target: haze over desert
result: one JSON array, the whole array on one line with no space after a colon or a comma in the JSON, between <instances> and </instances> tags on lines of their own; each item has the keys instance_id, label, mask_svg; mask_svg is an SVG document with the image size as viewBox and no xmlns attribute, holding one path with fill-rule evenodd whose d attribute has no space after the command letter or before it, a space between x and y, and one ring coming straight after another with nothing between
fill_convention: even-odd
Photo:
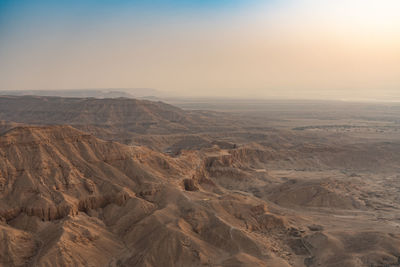
<instances>
[{"instance_id":1,"label":"haze over desert","mask_svg":"<svg viewBox=\"0 0 400 267\"><path fill-rule=\"evenodd\" d=\"M0 0L0 266L183 267L389 267L400 266L400 78L400 3L396 0L281 0L184 1L176 0L137 1L83 0L54 1Z\"/></svg>"}]
</instances>

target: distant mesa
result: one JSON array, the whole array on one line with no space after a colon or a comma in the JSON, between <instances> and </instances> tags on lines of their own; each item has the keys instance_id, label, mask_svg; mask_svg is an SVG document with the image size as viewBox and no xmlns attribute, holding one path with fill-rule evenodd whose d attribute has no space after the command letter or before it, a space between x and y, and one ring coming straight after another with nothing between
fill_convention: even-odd
<instances>
[{"instance_id":1,"label":"distant mesa","mask_svg":"<svg viewBox=\"0 0 400 267\"><path fill-rule=\"evenodd\" d=\"M154 89L148 88L112 88L108 89L107 88L103 89L81 89L59 90L0 90L0 95L19 96L51 96L64 97L83 98L87 98L91 97L96 98L119 98L123 97L128 98L155 98L160 95L160 92Z\"/></svg>"}]
</instances>

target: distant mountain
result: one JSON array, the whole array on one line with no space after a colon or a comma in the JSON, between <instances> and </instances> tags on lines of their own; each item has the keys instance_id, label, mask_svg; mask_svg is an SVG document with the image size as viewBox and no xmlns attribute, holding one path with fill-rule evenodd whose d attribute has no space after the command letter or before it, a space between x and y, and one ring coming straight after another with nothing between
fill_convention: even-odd
<instances>
[{"instance_id":1,"label":"distant mountain","mask_svg":"<svg viewBox=\"0 0 400 267\"><path fill-rule=\"evenodd\" d=\"M116 89L87 89L55 90L0 90L0 95L25 96L47 96L70 97L80 97L84 98L88 97L101 98L117 98L122 97L131 98L150 97L154 97L160 94L157 90L153 89L142 88L122 89Z\"/></svg>"},{"instance_id":2,"label":"distant mountain","mask_svg":"<svg viewBox=\"0 0 400 267\"><path fill-rule=\"evenodd\" d=\"M187 111L159 101L140 100L129 98L109 98L105 99L89 98L69 98L38 96L0 96L0 119L8 122L21 123L32 125L71 125L77 128L94 134L98 137L109 140L114 140L128 144L132 142L132 138L141 136L136 140L145 143L154 148L161 142L163 147L168 147L169 140L149 140L147 135L195 134L206 131L213 132L219 132L223 129L228 131L234 127L237 122L227 115L221 113L200 111Z\"/></svg>"},{"instance_id":3,"label":"distant mountain","mask_svg":"<svg viewBox=\"0 0 400 267\"><path fill-rule=\"evenodd\" d=\"M190 114L176 107L160 102L154 102L150 101L125 98L110 99L76 98L45 97L39 96L4 96L0 98L0 120L10 121L31 124L69 124L82 127L87 126L101 127L113 131L123 130L128 132L145 133L181 132L188 131L201 121Z\"/></svg>"}]
</instances>

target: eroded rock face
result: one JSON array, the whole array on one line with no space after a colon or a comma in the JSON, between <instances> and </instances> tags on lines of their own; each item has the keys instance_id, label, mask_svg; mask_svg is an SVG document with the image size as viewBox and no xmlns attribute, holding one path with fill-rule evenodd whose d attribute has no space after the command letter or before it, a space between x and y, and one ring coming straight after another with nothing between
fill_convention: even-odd
<instances>
[{"instance_id":1,"label":"eroded rock face","mask_svg":"<svg viewBox=\"0 0 400 267\"><path fill-rule=\"evenodd\" d=\"M334 253L347 256L348 245L359 242L364 236L354 233L347 237L341 234L326 233L323 229L302 229L295 222L305 220L305 225L312 225L305 219L289 215L275 205L244 191L228 188L234 184L238 187L249 184L255 187L266 183L268 175L257 176L257 165L268 159L267 152L252 148L222 150L218 148L204 151L184 151L176 158L141 147L130 147L116 143L103 141L67 126L46 127L18 127L0 136L0 257L0 265L13 266L159 266L160 262L165 266L299 266L299 262L308 266L324 265L334 260L330 250L324 250L322 246L330 247ZM346 259L350 264L360 260L367 265L385 259L384 264L393 264L400 252L399 236L365 233L366 241L379 245L359 247ZM321 194L315 197L324 203L326 196ZM281 190L291 190L291 185ZM384 252L380 251L379 246L384 247Z\"/></svg>"},{"instance_id":2,"label":"eroded rock face","mask_svg":"<svg viewBox=\"0 0 400 267\"><path fill-rule=\"evenodd\" d=\"M135 194L130 190L125 190L124 184L116 185L106 178L107 172L118 172L118 169L109 166L103 161L120 160L129 160L129 151L118 151L118 145L114 145L107 142L99 142L90 135L80 132L70 127L63 127L19 127L9 131L0 137L0 154L4 160L0 163L2 183L0 214L7 222L22 213L37 217L45 221L61 219L69 215L76 215L79 211L99 208L111 203L123 204L129 196ZM126 185L135 183L132 181L127 181Z\"/></svg>"},{"instance_id":3,"label":"eroded rock face","mask_svg":"<svg viewBox=\"0 0 400 267\"><path fill-rule=\"evenodd\" d=\"M261 216L268 216L264 204L242 204L243 200L252 203L252 199L236 196L231 200L217 199L224 192L219 190L219 194L203 192L202 185L218 188L208 177L208 173L198 155L184 152L179 158L173 158L139 147L133 148L110 142L105 142L67 126L49 127L18 127L0 136L0 156L5 160L0 163L0 170L2 185L0 215L7 228L6 232L13 236L22 230L22 239L27 239L26 255L14 248L11 256L2 262L11 265L35 264L44 265L54 261L56 265L84 265L90 262L96 265L119 264L125 265L156 266L162 260L166 266L187 266L233 260L238 253L248 255L239 259L246 261L268 260L259 247L261 241L247 235L247 230L260 231L266 227ZM185 191L195 192L194 199L187 196ZM99 250L107 251L98 258ZM209 200L212 208L204 206ZM218 255L227 254L223 260ZM9 242L4 246L14 246ZM227 214L220 217L219 212Z\"/></svg>"}]
</instances>

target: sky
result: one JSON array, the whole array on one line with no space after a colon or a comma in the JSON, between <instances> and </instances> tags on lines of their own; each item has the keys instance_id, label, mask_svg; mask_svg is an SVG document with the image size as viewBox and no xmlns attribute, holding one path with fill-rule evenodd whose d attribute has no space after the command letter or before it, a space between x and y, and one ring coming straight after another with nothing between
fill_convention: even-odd
<instances>
[{"instance_id":1,"label":"sky","mask_svg":"<svg viewBox=\"0 0 400 267\"><path fill-rule=\"evenodd\" d=\"M179 0L130 1L125 0L0 0L0 89L16 90L23 89L139 88L155 88L162 92L185 96L205 96L255 98L286 98L387 99L400 98L400 8L400 1L396 0L196 0L189 1Z\"/></svg>"}]
</instances>

